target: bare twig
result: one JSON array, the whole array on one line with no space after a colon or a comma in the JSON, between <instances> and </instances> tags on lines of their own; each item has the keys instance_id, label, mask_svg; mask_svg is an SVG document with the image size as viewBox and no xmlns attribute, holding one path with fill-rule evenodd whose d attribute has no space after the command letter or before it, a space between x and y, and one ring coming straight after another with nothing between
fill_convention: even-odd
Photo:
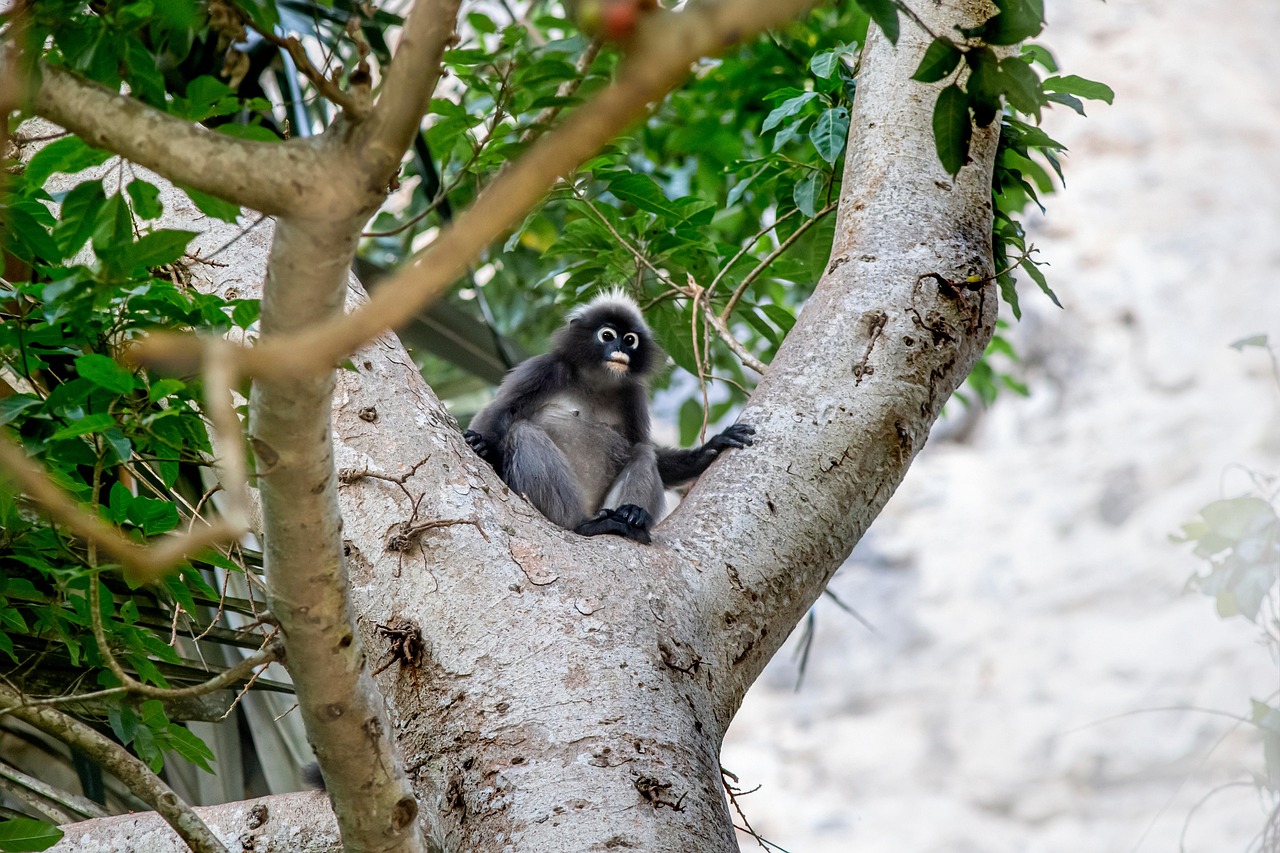
<instances>
[{"instance_id":1,"label":"bare twig","mask_svg":"<svg viewBox=\"0 0 1280 853\"><path fill-rule=\"evenodd\" d=\"M242 680L256 678L256 669L283 658L283 643L278 640L270 640L257 652L210 679L201 683L182 688L164 688L146 684L135 679L123 668L111 650L105 631L101 613L101 584L96 576L90 581L89 594L91 625L100 652L108 668L128 692L154 699L171 700L199 696L228 687Z\"/></svg>"},{"instance_id":2,"label":"bare twig","mask_svg":"<svg viewBox=\"0 0 1280 853\"><path fill-rule=\"evenodd\" d=\"M736 339L728 328L725 320L716 315L708 299L704 298L705 290L691 280L686 292L694 302L695 311L700 308L707 323L717 334L726 345L735 353L745 366L763 375L766 369L766 365L754 356L741 342Z\"/></svg>"},{"instance_id":3,"label":"bare twig","mask_svg":"<svg viewBox=\"0 0 1280 853\"><path fill-rule=\"evenodd\" d=\"M576 110L564 123L540 138L524 156L482 191L473 206L444 229L434 243L383 283L365 306L352 314L319 323L303 331L262 341L254 349L240 351L242 373L261 378L289 378L329 370L351 352L386 329L406 322L464 273L470 261L494 239L527 213L559 176L570 173L686 76L692 62L808 9L815 0L708 0L677 12L652 14L644 17L629 58L617 81ZM191 337L169 333L150 336L135 351L141 360L193 367L199 345Z\"/></svg>"},{"instance_id":4,"label":"bare twig","mask_svg":"<svg viewBox=\"0 0 1280 853\"><path fill-rule=\"evenodd\" d=\"M745 254L765 235L776 228L788 219L800 212L799 208L794 208L760 230L749 239L745 241L739 250L719 271L707 287L708 292L712 292L722 279Z\"/></svg>"},{"instance_id":5,"label":"bare twig","mask_svg":"<svg viewBox=\"0 0 1280 853\"><path fill-rule=\"evenodd\" d=\"M207 826L186 803L142 762L130 754L122 747L77 720L51 708L35 706L26 703L22 695L8 687L0 685L0 702L9 713L51 736L80 750L126 785L130 791L151 806L179 835L195 853L226 853L226 849Z\"/></svg>"},{"instance_id":6,"label":"bare twig","mask_svg":"<svg viewBox=\"0 0 1280 853\"><path fill-rule=\"evenodd\" d=\"M792 245L811 227L826 215L836 209L837 203L831 203L816 213L814 217L805 221L790 235L784 240L749 273L743 279L737 286L719 317L721 324L726 323L734 308L751 283L757 278L783 253Z\"/></svg>"},{"instance_id":7,"label":"bare twig","mask_svg":"<svg viewBox=\"0 0 1280 853\"><path fill-rule=\"evenodd\" d=\"M5 435L0 434L0 468L8 472L27 496L43 507L50 517L124 566L134 580L147 581L156 579L169 572L178 561L219 543L237 538L242 530L221 520L215 520L207 526L191 531L188 535L166 537L146 546L137 544L93 513L81 508L71 496L55 485L40 465L31 459Z\"/></svg>"},{"instance_id":8,"label":"bare twig","mask_svg":"<svg viewBox=\"0 0 1280 853\"><path fill-rule=\"evenodd\" d=\"M258 28L250 20L247 24L260 34L264 39L287 52L298 70L313 84L321 95L358 121L365 118L371 108L367 99L343 90L336 81L329 78L311 62L301 41L294 36L282 37L269 30Z\"/></svg>"}]
</instances>

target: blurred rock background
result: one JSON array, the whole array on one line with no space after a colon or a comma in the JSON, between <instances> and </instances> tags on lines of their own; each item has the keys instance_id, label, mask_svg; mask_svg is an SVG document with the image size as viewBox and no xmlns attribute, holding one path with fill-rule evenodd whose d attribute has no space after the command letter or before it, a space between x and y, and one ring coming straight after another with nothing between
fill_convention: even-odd
<instances>
[{"instance_id":1,"label":"blurred rock background","mask_svg":"<svg viewBox=\"0 0 1280 853\"><path fill-rule=\"evenodd\" d=\"M1033 390L1029 400L1005 395L968 430L944 423L831 588L875 627L874 635L826 598L816 607L816 633L800 691L796 692L798 631L749 696L727 739L722 762L755 792L739 801L756 831L791 853L1164 853L1229 853L1254 849L1272 804L1259 797L1252 776L1264 770L1261 739L1231 718L1280 691L1280 667L1250 621L1217 617L1213 600L1183 587L1203 563L1168 538L1210 501L1251 491L1251 472L1280 476L1280 384L1264 349L1231 350L1232 341L1263 332L1280 344L1280 6L1269 1L1048 0L1046 43L1064 70L1111 84L1116 105L1090 104L1088 120L1055 109L1045 128L1071 150L1064 164L1068 185L1029 226L1065 312L1024 284L1024 319L1008 331L1024 360L1016 372ZM953 401L949 418L970 417ZM761 848L740 835L743 850Z\"/></svg>"}]
</instances>

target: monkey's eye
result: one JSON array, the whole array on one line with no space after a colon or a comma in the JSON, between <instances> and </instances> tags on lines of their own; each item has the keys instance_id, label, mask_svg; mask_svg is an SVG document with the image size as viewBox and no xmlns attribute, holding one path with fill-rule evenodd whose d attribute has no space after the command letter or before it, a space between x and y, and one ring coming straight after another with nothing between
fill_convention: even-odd
<instances>
[{"instance_id":1,"label":"monkey's eye","mask_svg":"<svg viewBox=\"0 0 1280 853\"><path fill-rule=\"evenodd\" d=\"M599 341L603 343L609 342L615 340L617 337L617 333L613 328L606 326L599 328L596 336Z\"/></svg>"},{"instance_id":2,"label":"monkey's eye","mask_svg":"<svg viewBox=\"0 0 1280 853\"><path fill-rule=\"evenodd\" d=\"M639 337L634 333L628 333L623 337L623 341L626 347L633 350L637 348L639 344Z\"/></svg>"}]
</instances>

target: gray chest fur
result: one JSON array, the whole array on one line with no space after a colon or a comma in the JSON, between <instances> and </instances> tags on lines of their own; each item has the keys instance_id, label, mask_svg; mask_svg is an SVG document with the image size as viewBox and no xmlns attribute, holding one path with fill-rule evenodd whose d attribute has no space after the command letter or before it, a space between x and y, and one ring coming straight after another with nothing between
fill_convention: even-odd
<instances>
[{"instance_id":1,"label":"gray chest fur","mask_svg":"<svg viewBox=\"0 0 1280 853\"><path fill-rule=\"evenodd\" d=\"M630 456L630 444L621 432L622 424L619 409L609 401L593 400L567 392L553 398L533 415L532 421L545 431L566 457L574 475L581 486L586 512L590 515L597 511L610 487Z\"/></svg>"}]
</instances>

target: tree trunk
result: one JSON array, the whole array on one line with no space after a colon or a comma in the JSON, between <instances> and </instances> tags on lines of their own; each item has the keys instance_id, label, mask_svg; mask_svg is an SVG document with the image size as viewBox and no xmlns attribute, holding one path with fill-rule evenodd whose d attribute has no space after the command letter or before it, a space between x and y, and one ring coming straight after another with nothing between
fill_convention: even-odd
<instances>
[{"instance_id":1,"label":"tree trunk","mask_svg":"<svg viewBox=\"0 0 1280 853\"><path fill-rule=\"evenodd\" d=\"M896 50L876 31L868 37L853 115L836 238L828 270L741 418L758 429L756 447L724 455L645 547L616 537L583 538L554 527L506 487L470 450L399 344L388 335L356 353L352 370L338 370L333 408L334 449L348 578L359 636L374 667L399 658L376 678L389 704L390 726L419 797L429 841L447 851L737 851L717 762L722 738L743 695L896 488L944 402L984 350L997 315L994 287L958 292L940 283L991 274L991 186L996 129L975 131L971 161L954 180L943 171L934 152L930 116L938 87L909 82L928 41L906 20ZM251 838L268 850L281 824L296 825L295 799L267 798L272 822L252 830L234 807L205 811L229 843ZM958 0L918 9L935 32L976 24L991 11L983 1ZM299 536L306 521L284 494L266 503L269 537ZM116 823L95 820L72 828L58 850L74 850ZM239 296L252 295L258 269L240 268ZM200 284L225 291L227 279Z\"/></svg>"}]
</instances>

